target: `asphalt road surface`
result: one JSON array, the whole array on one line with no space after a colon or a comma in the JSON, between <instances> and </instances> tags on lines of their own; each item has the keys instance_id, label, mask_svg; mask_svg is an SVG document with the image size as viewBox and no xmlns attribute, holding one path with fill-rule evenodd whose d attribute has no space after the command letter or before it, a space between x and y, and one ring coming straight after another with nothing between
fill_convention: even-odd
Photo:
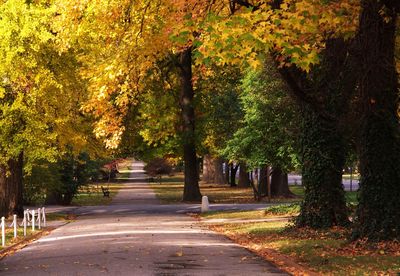
<instances>
[{"instance_id":1,"label":"asphalt road surface","mask_svg":"<svg viewBox=\"0 0 400 276\"><path fill-rule=\"evenodd\" d=\"M284 275L284 273L271 264L222 236L206 229L185 213L192 210L198 210L198 205L160 205L154 194L145 181L142 162L134 162L130 178L109 206L83 207L70 210L79 215L77 220L58 228L51 233L12 255L0 261L0 275L7 275L161 275L260 275ZM243 208L266 208L261 205L226 206L221 205L214 208Z\"/></svg>"}]
</instances>

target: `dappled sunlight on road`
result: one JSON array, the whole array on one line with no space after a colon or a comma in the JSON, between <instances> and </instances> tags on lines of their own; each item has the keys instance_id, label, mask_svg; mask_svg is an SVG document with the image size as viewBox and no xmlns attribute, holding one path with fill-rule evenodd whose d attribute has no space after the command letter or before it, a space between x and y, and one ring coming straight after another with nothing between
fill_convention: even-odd
<instances>
[{"instance_id":1,"label":"dappled sunlight on road","mask_svg":"<svg viewBox=\"0 0 400 276\"><path fill-rule=\"evenodd\" d=\"M91 233L72 235L66 235L59 237L55 237L53 238L49 237L41 239L40 242L48 242L60 240L74 239L81 238L94 237L111 236L128 235L132 234L136 235L147 234L145 235L158 234L188 234L186 233L195 234L199 234L203 232L200 230L192 229L178 230L165 230L149 229L147 230L137 230L121 231L99 232L95 233Z\"/></svg>"}]
</instances>

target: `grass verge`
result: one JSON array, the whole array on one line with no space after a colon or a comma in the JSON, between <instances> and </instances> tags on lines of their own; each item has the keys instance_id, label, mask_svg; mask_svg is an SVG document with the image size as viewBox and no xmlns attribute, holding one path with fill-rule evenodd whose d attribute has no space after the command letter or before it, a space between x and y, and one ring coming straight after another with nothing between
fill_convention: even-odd
<instances>
[{"instance_id":1,"label":"grass verge","mask_svg":"<svg viewBox=\"0 0 400 276\"><path fill-rule=\"evenodd\" d=\"M337 228L328 230L296 229L288 227L288 222L282 221L273 222L266 222L229 224L217 224L208 226L213 230L224 234L234 241L246 247L276 264L288 272L297 275L309 274L313 272L324 275L396 275L400 270L400 242L369 243L362 241L350 243L347 239L349 234L347 229Z\"/></svg>"},{"instance_id":2,"label":"grass verge","mask_svg":"<svg viewBox=\"0 0 400 276\"><path fill-rule=\"evenodd\" d=\"M200 189L202 194L208 196L210 203L256 203L258 202L254 200L252 187L246 188L230 187L229 185L211 184L200 182ZM182 202L183 190L183 176L178 174L174 176L165 176L161 179L161 183L150 183L151 187L160 201L165 204L174 204ZM288 187L295 196L294 198L273 198L271 203L293 203L300 202L304 195L304 190L303 186L297 185L292 185ZM357 197L356 192L346 192L346 198L349 203L357 203ZM269 199L264 198L259 203L267 203Z\"/></svg>"},{"instance_id":3,"label":"grass verge","mask_svg":"<svg viewBox=\"0 0 400 276\"><path fill-rule=\"evenodd\" d=\"M202 194L207 195L211 203L256 203L253 196L252 188L248 188L230 187L229 185L211 184L200 182L200 189ZM165 177L161 178L161 183L150 183L151 187L160 201L167 204L173 204L181 202L183 193L183 177L178 175L179 176ZM297 202L304 193L302 186L291 186L290 188L293 193L299 197L289 199L285 198L275 198L271 201L277 203L284 202ZM264 203L268 202L265 197L260 203Z\"/></svg>"}]
</instances>

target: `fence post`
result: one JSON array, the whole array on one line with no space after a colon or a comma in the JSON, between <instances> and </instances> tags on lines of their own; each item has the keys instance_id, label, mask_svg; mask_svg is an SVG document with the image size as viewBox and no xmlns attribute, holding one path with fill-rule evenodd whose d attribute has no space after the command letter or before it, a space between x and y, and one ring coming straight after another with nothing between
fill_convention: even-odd
<instances>
[{"instance_id":1,"label":"fence post","mask_svg":"<svg viewBox=\"0 0 400 276\"><path fill-rule=\"evenodd\" d=\"M14 214L13 217L14 235L14 238L17 238L17 228L18 224L17 219L17 215Z\"/></svg>"},{"instance_id":2,"label":"fence post","mask_svg":"<svg viewBox=\"0 0 400 276\"><path fill-rule=\"evenodd\" d=\"M28 208L26 211L27 218L26 222L29 227L30 224L30 211Z\"/></svg>"},{"instance_id":3,"label":"fence post","mask_svg":"<svg viewBox=\"0 0 400 276\"><path fill-rule=\"evenodd\" d=\"M23 227L24 229L24 236L26 236L27 232L27 211L24 211Z\"/></svg>"},{"instance_id":4,"label":"fence post","mask_svg":"<svg viewBox=\"0 0 400 276\"><path fill-rule=\"evenodd\" d=\"M31 217L32 225L32 231L35 231L35 210L32 210L32 219Z\"/></svg>"},{"instance_id":5,"label":"fence post","mask_svg":"<svg viewBox=\"0 0 400 276\"><path fill-rule=\"evenodd\" d=\"M38 229L41 229L41 210L39 207L37 211L38 212L37 216L38 214Z\"/></svg>"},{"instance_id":6,"label":"fence post","mask_svg":"<svg viewBox=\"0 0 400 276\"><path fill-rule=\"evenodd\" d=\"M2 247L5 247L5 217L2 217L1 220L1 227L2 243Z\"/></svg>"},{"instance_id":7,"label":"fence post","mask_svg":"<svg viewBox=\"0 0 400 276\"><path fill-rule=\"evenodd\" d=\"M42 211L43 223L43 227L46 227L46 218L45 207L42 207Z\"/></svg>"}]
</instances>

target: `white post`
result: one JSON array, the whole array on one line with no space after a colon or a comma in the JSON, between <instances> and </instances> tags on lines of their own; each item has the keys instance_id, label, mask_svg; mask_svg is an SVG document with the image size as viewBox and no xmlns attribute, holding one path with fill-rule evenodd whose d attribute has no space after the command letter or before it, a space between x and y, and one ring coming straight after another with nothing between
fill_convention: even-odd
<instances>
[{"instance_id":1,"label":"white post","mask_svg":"<svg viewBox=\"0 0 400 276\"><path fill-rule=\"evenodd\" d=\"M18 224L17 219L17 215L14 214L13 217L14 234L14 238L18 237L17 236L17 226Z\"/></svg>"},{"instance_id":2,"label":"white post","mask_svg":"<svg viewBox=\"0 0 400 276\"><path fill-rule=\"evenodd\" d=\"M35 231L35 210L32 210L32 219L31 217L32 225L32 231Z\"/></svg>"},{"instance_id":3,"label":"white post","mask_svg":"<svg viewBox=\"0 0 400 276\"><path fill-rule=\"evenodd\" d=\"M27 232L27 212L29 211L24 211L23 227L24 229L24 236L26 236Z\"/></svg>"},{"instance_id":4,"label":"white post","mask_svg":"<svg viewBox=\"0 0 400 276\"><path fill-rule=\"evenodd\" d=\"M26 222L29 227L30 224L30 211L28 208L26 211L27 218Z\"/></svg>"},{"instance_id":5,"label":"white post","mask_svg":"<svg viewBox=\"0 0 400 276\"><path fill-rule=\"evenodd\" d=\"M41 210L42 209L38 208L38 229L41 229Z\"/></svg>"},{"instance_id":6,"label":"white post","mask_svg":"<svg viewBox=\"0 0 400 276\"><path fill-rule=\"evenodd\" d=\"M1 227L2 243L2 247L5 247L5 217L2 217L1 220Z\"/></svg>"},{"instance_id":7,"label":"white post","mask_svg":"<svg viewBox=\"0 0 400 276\"><path fill-rule=\"evenodd\" d=\"M45 207L42 207L42 215L43 223L43 227L46 227L46 218Z\"/></svg>"},{"instance_id":8,"label":"white post","mask_svg":"<svg viewBox=\"0 0 400 276\"><path fill-rule=\"evenodd\" d=\"M203 196L202 198L201 211L201 212L205 212L209 211L209 203L208 198L207 196Z\"/></svg>"}]
</instances>

